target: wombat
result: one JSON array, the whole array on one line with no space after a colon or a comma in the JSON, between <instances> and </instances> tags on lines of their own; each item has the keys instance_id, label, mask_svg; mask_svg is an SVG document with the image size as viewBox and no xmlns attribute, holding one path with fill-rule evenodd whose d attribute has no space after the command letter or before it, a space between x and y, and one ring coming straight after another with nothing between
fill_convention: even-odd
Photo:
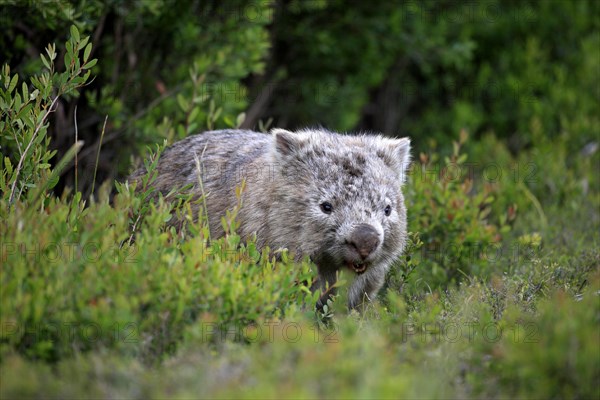
<instances>
[{"instance_id":1,"label":"wombat","mask_svg":"<svg viewBox=\"0 0 600 400\"><path fill-rule=\"evenodd\" d=\"M310 289L322 291L317 307L322 307L332 294L337 272L343 269L353 271L355 278L348 291L348 305L351 309L360 307L364 301L373 299L382 285L388 268L402 253L406 240L406 210L401 189L410 159L410 142L409 138L393 139L375 135L343 135L320 129L307 129L294 132L273 128L269 134L243 130L217 130L194 135L175 143L164 151L157 164L158 175L153 185L159 191L166 194L174 188L189 185L195 197L203 196L212 238L224 235L221 218L238 204L236 189L245 181L238 218L240 224L238 232L245 239L255 234L258 247L269 245L271 249L286 248L299 260L307 254L318 267L318 277ZM146 172L142 167L132 175L131 180L137 180Z\"/></svg>"}]
</instances>

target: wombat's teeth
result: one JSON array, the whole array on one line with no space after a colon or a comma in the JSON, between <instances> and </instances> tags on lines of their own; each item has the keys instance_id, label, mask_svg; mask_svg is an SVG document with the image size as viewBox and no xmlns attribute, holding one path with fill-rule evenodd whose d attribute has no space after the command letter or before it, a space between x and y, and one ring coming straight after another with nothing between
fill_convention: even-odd
<instances>
[{"instance_id":1,"label":"wombat's teeth","mask_svg":"<svg viewBox=\"0 0 600 400\"><path fill-rule=\"evenodd\" d=\"M365 263L350 263L351 269L353 269L356 273L361 274L365 272L367 268L367 264Z\"/></svg>"}]
</instances>

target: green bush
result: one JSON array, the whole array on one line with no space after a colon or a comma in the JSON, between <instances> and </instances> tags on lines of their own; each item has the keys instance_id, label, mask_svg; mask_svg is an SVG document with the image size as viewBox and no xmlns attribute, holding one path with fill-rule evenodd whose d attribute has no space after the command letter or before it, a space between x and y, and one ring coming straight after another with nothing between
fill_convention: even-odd
<instances>
[{"instance_id":1,"label":"green bush","mask_svg":"<svg viewBox=\"0 0 600 400\"><path fill-rule=\"evenodd\" d=\"M473 361L474 365L481 365L483 378L473 376L469 378L477 380L476 390L483 396L498 396L501 392L503 396L557 398L596 398L599 394L600 364L598 363L597 344L600 308L599 296L600 280L596 270L587 289L576 298L560 290L552 293L548 298L538 302L536 314L523 313L512 305L506 310L500 329L504 329L505 334L498 340L481 342L478 354Z\"/></svg>"},{"instance_id":2,"label":"green bush","mask_svg":"<svg viewBox=\"0 0 600 400\"><path fill-rule=\"evenodd\" d=\"M296 125L324 123L331 128L340 130L359 129L381 131L394 136L413 136L418 149L425 151L429 138L435 138L444 149L451 146L452 136L448 133L466 129L476 138L491 131L509 144L512 150L520 150L536 144L530 126L537 123L547 136L557 138L567 131L572 138L571 150L579 149L593 138L600 122L596 111L598 100L597 86L600 57L597 32L599 7L596 1L557 2L522 1L501 3L441 1L380 4L376 7L366 4L348 6L348 1L337 0L324 2L298 2L274 18L275 66L265 80L272 79L281 86L280 97L293 99L294 108L275 100L264 111L265 115Z\"/></svg>"},{"instance_id":3,"label":"green bush","mask_svg":"<svg viewBox=\"0 0 600 400\"><path fill-rule=\"evenodd\" d=\"M79 121L79 138L86 143L79 161L79 188L87 198L91 191L96 154L101 142L103 147L97 171L101 181L123 177L129 172L131 155L145 151L146 145L204 130L207 126L222 127L242 124L244 128L259 128L273 120L277 126L293 128L321 124L333 129L378 131L393 136L411 136L418 150L428 151L428 139L435 138L443 152L452 147L452 133L466 128L475 139L492 132L514 152L536 146L537 139L533 127L552 139L567 136L567 152L577 152L593 141L600 126L597 109L598 70L600 60L596 1L476 3L450 1L377 4L350 4L345 0L280 3L268 1L239 0L178 3L173 0L131 3L74 1L20 2L3 6L0 57L22 76L32 75L44 65L32 56L49 41L62 42L68 34L67 27L74 23L83 34L94 35L95 45L91 56L103 60L93 68L96 79L85 88L80 98L60 99L61 110L49 132L60 159L73 144L75 107ZM60 193L65 186L75 186L75 170L69 165L56 189ZM106 134L99 140L107 114ZM236 120L243 111L246 119ZM27 28L18 22L27 20Z\"/></svg>"},{"instance_id":4,"label":"green bush","mask_svg":"<svg viewBox=\"0 0 600 400\"><path fill-rule=\"evenodd\" d=\"M75 353L101 347L116 347L151 358L161 357L172 351L181 336L183 327L193 323L201 316L214 319L225 327L231 324L242 325L263 318L283 315L289 304L303 304L306 289L300 282L311 282L311 266L297 267L286 261L278 262L269 259L267 250L261 257L251 242L241 245L236 234L208 243L202 225L194 225L197 235L179 238L173 228L165 229L165 221L170 218L171 208L162 203L148 212L141 221L134 243L130 243L130 223L128 211L138 199L126 191L116 197L114 207L108 204L107 197L102 202L85 205L78 194L71 202L52 198L44 207L43 212L32 218L27 210L17 209L10 213L3 209L2 241L3 253L1 309L3 332L2 341L30 357L48 360L56 360Z\"/></svg>"},{"instance_id":5,"label":"green bush","mask_svg":"<svg viewBox=\"0 0 600 400\"><path fill-rule=\"evenodd\" d=\"M491 213L496 194L501 188L489 186L475 188L472 174L467 173L467 154L461 154L461 146L467 141L467 135L463 130L460 140L454 143L453 153L441 161L437 152L429 154L421 153L419 161L414 163L410 176L406 196L409 212L409 231L418 232L423 245L412 257L416 258L413 262L416 266L413 273L408 277L412 287L419 291L437 289L473 276L485 278L493 271L493 263L497 261L494 256L501 248L502 235L510 230L509 224L515 216L511 209L504 210L502 214Z\"/></svg>"},{"instance_id":6,"label":"green bush","mask_svg":"<svg viewBox=\"0 0 600 400\"><path fill-rule=\"evenodd\" d=\"M41 60L30 56L50 42L63 43L69 34L69 26L76 25L80 34L93 36L94 46L90 56L103 61L92 68L95 78L79 90L82 96L62 97L55 104L60 112L54 114L46 138L52 138L57 159L62 158L74 141L74 120L78 120L78 139L86 143L79 155L77 173L73 164L68 165L55 189L59 195L66 186L77 187L87 198L91 193L95 176L100 181L120 179L130 172L133 155L144 152L147 145L152 145L165 139L169 141L213 127L223 128L240 124L244 118L237 119L253 97L247 93L245 80L249 75L263 72L270 45L267 27L273 15L270 1L232 0L221 6L214 2L181 2L166 0L123 3L77 1L16 2L2 5L0 20L4 29L0 33L0 60L21 76L32 76L45 67ZM63 50L59 49L56 69L63 68ZM10 154L3 139L2 154ZM26 27L19 21L27 21Z\"/></svg>"},{"instance_id":7,"label":"green bush","mask_svg":"<svg viewBox=\"0 0 600 400\"><path fill-rule=\"evenodd\" d=\"M66 191L59 199L48 192L56 182L64 162L54 167L38 165L50 156L44 120L53 109L49 102L32 95L28 105L21 106L20 93L13 92L15 79L4 75L2 95L6 111L2 122L15 148L22 149L19 163L5 158L2 170L1 234L2 238L1 315L3 351L17 351L29 357L52 361L93 349L115 347L150 360L162 358L174 350L185 326L192 324L201 316L218 321L222 326L247 324L260 318L281 317L289 305L303 305L308 291L303 283L312 281L310 265L294 266L283 254L282 262L271 259L267 248L260 255L252 241L242 244L229 220L230 231L225 239L208 242L208 229L202 221L189 223L187 229L177 232L166 224L175 212L191 221L191 207L199 207L182 199L176 203L166 203L161 197L156 205L148 201L148 189L134 195L134 188L126 184L116 185L119 192L109 203L109 186L103 186L98 201L84 202L80 191L72 195ZM73 90L84 82L77 53L67 53L72 62L67 72L32 79L34 87L40 80L48 85L35 90L48 97L55 90L55 97ZM72 27L72 36L66 48L84 48L87 37L79 41L77 29ZM149 174L144 184L151 182L154 164L148 164ZM66 161L75 157L75 147ZM53 58L52 45L48 57ZM53 63L47 66L53 73Z\"/></svg>"},{"instance_id":8,"label":"green bush","mask_svg":"<svg viewBox=\"0 0 600 400\"><path fill-rule=\"evenodd\" d=\"M77 89L85 85L91 74L90 70L96 63L97 59L90 59L92 45L89 41L89 36L81 38L78 29L73 25L70 38L66 43L66 52L64 56L65 71L61 73L55 71L55 61L57 53L54 45L48 45L44 54L39 55L46 71L32 76L29 83L24 82L20 86L18 74L11 75L9 66L4 64L0 77L0 109L2 116L0 123L0 145L7 154L0 162L2 173L0 184L5 199L10 203L26 195L29 189L38 187L38 196L45 192L46 188L52 189L58 182L58 174L62 172L58 167L65 167L64 163L69 162L74 155L73 149L79 149L83 143L77 142L65 158L54 169L54 174L50 174L50 160L56 152L49 149L50 139L47 135L49 115L56 110L59 99L63 96L77 96Z\"/></svg>"}]
</instances>

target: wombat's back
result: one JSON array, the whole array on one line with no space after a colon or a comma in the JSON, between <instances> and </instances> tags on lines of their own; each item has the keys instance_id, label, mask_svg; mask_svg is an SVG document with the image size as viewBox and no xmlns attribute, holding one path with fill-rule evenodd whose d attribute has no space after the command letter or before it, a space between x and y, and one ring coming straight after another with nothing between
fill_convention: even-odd
<instances>
[{"instance_id":1,"label":"wombat's back","mask_svg":"<svg viewBox=\"0 0 600 400\"><path fill-rule=\"evenodd\" d=\"M188 137L175 143L163 151L156 167L157 177L152 184L153 189L165 195L175 189L190 185L189 191L195 200L205 195L206 213L209 218L209 224L212 234L218 236L222 235L221 218L237 204L235 189L242 184L242 178L247 178L249 170L259 170L271 164L268 159L269 144L271 140L271 135L245 130L219 130L205 132ZM147 172L143 166L130 176L130 181L137 181L140 188L139 180ZM199 207L193 207L194 219L198 216Z\"/></svg>"}]
</instances>

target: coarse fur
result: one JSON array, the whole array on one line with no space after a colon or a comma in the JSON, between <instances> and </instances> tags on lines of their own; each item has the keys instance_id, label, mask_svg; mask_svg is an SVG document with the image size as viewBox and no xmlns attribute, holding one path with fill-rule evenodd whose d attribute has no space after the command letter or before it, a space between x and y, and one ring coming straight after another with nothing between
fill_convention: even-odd
<instances>
[{"instance_id":1,"label":"coarse fur","mask_svg":"<svg viewBox=\"0 0 600 400\"><path fill-rule=\"evenodd\" d=\"M334 285L337 271L349 268L356 276L348 291L348 306L356 309L366 300L372 300L383 284L389 266L402 254L406 240L406 210L401 189L409 162L410 143L408 138L392 139L376 135L341 135L321 129L308 129L292 132L281 129L274 129L268 134L244 130L225 130L204 132L177 142L163 152L157 165L158 175L152 186L165 194L174 188L189 185L195 197L204 197L212 238L224 236L221 218L238 203L234 192L246 181L238 217L240 224L238 232L244 239L256 234L258 247L269 245L271 249L286 248L299 259L307 254L318 267L319 276L312 289L323 291L318 306L322 306L333 292L325 289ZM137 181L146 172L142 167L129 178Z\"/></svg>"}]
</instances>

